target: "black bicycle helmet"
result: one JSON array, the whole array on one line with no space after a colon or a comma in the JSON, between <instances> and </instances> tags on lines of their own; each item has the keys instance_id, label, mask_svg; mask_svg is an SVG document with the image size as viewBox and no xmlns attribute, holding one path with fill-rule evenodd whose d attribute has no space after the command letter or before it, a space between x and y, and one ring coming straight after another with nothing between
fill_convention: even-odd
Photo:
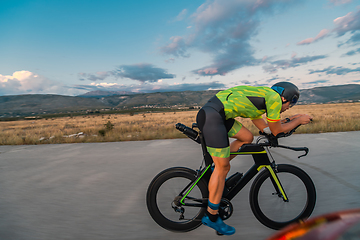
<instances>
[{"instance_id":1,"label":"black bicycle helmet","mask_svg":"<svg viewBox=\"0 0 360 240\"><path fill-rule=\"evenodd\" d=\"M283 103L290 102L290 107L294 106L297 102L299 98L300 94L299 89L293 84L289 82L279 82L275 84L271 87L271 88L278 93L279 93L279 95L283 97L287 100L287 101Z\"/></svg>"}]
</instances>

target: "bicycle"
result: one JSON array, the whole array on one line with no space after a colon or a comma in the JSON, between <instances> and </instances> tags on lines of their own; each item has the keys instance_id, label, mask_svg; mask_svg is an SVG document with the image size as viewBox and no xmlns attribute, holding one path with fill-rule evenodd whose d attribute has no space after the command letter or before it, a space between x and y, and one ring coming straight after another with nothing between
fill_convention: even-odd
<instances>
[{"instance_id":1,"label":"bicycle","mask_svg":"<svg viewBox=\"0 0 360 240\"><path fill-rule=\"evenodd\" d=\"M309 149L305 147L292 147L279 145L278 138L290 136L300 125L287 133L281 133L276 136L261 133L256 142L251 144L245 144L236 152L231 152L231 155L252 155L255 164L244 174L238 172L227 178L219 210L219 216L224 220L230 218L233 212L231 201L256 174L257 176L251 185L249 197L251 209L256 218L265 226L277 230L282 228L293 222L299 222L309 217L314 209L316 201L316 191L313 181L307 173L298 167L287 164L276 164L268 148L273 147L285 148L296 151L304 151L305 153L297 158L307 156ZM176 128L201 145L203 154L203 160L201 166L196 171L185 167L173 167L165 170L156 175L149 185L146 197L147 207L151 216L156 223L167 230L184 232L194 230L202 224L201 219L206 211L208 199L208 182L212 173L213 161L207 150L201 131L196 131L197 126L196 122L190 128L178 122Z\"/></svg>"}]
</instances>

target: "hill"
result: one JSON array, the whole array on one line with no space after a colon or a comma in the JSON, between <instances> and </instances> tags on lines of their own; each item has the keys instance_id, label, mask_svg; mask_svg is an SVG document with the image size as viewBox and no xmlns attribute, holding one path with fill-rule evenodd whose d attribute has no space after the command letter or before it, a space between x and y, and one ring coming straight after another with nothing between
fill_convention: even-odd
<instances>
[{"instance_id":1,"label":"hill","mask_svg":"<svg viewBox=\"0 0 360 240\"><path fill-rule=\"evenodd\" d=\"M92 98L98 98L110 96L119 95L130 95L135 93L123 91L102 91L98 90L96 91L91 91L81 95L79 95L79 97Z\"/></svg>"},{"instance_id":2,"label":"hill","mask_svg":"<svg viewBox=\"0 0 360 240\"><path fill-rule=\"evenodd\" d=\"M162 108L186 106L200 106L206 103L210 98L216 94L220 90L210 90L208 91L195 91L173 92L165 92L137 94L116 96L110 96L104 97L100 99L104 104L118 108L139 108L143 107L152 108Z\"/></svg>"},{"instance_id":3,"label":"hill","mask_svg":"<svg viewBox=\"0 0 360 240\"><path fill-rule=\"evenodd\" d=\"M1 96L0 99L0 116L7 117L26 116L42 114L47 114L65 112L71 112L90 109L104 108L108 107L98 99L94 98L87 98L67 96L55 95L51 95L34 94L30 95L23 95Z\"/></svg>"},{"instance_id":4,"label":"hill","mask_svg":"<svg viewBox=\"0 0 360 240\"><path fill-rule=\"evenodd\" d=\"M323 87L318 87L310 89L301 90L300 100L299 102L304 104L313 103L318 103L341 102L345 102L351 100L356 101L360 100L360 85L356 84L351 84L347 85L342 85Z\"/></svg>"},{"instance_id":5,"label":"hill","mask_svg":"<svg viewBox=\"0 0 360 240\"><path fill-rule=\"evenodd\" d=\"M114 109L118 110L140 108L173 108L198 107L204 104L214 95L219 91L217 90L209 91L195 91L173 92L144 93L140 94L125 94L115 95L119 92L106 92L102 91L92 92L79 96L43 95L36 94L32 95L22 95L0 96L0 117L7 117L26 116L55 113L62 113L100 109ZM354 84L349 85L343 85L324 87L318 87L310 89L304 89L300 91L301 93L299 104L324 103L335 102L360 101L360 85Z\"/></svg>"}]
</instances>

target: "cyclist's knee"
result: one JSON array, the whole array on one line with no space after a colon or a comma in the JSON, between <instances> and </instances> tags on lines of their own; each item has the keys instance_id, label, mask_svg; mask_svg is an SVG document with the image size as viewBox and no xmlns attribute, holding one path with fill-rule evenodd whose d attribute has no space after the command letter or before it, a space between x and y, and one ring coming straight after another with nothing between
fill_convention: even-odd
<instances>
[{"instance_id":1,"label":"cyclist's knee","mask_svg":"<svg viewBox=\"0 0 360 240\"><path fill-rule=\"evenodd\" d=\"M230 170L230 163L228 159L220 158L216 159L214 159L215 167L218 171L220 171L224 173L228 173Z\"/></svg>"}]
</instances>

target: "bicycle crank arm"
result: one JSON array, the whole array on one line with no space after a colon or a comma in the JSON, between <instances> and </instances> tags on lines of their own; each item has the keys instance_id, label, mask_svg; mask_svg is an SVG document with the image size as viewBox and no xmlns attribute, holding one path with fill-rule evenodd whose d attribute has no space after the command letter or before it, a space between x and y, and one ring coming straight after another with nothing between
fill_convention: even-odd
<instances>
[{"instance_id":1,"label":"bicycle crank arm","mask_svg":"<svg viewBox=\"0 0 360 240\"><path fill-rule=\"evenodd\" d=\"M185 203L183 204L182 205L182 206L195 207L207 207L207 204L203 204L205 203L201 204L197 204L193 203L195 204L189 203Z\"/></svg>"}]
</instances>

